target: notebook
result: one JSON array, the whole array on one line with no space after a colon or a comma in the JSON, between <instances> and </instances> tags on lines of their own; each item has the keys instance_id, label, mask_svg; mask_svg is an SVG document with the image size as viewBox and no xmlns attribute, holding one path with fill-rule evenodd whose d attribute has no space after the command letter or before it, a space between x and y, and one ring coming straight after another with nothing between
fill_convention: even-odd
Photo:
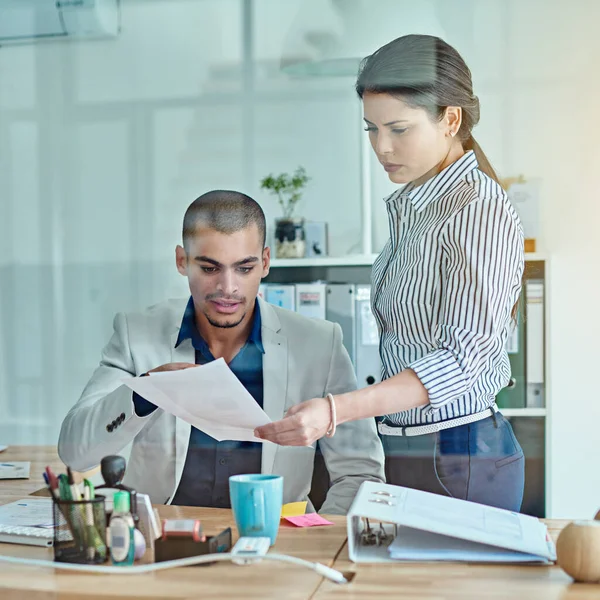
<instances>
[{"instance_id":1,"label":"notebook","mask_svg":"<svg viewBox=\"0 0 600 600\"><path fill-rule=\"evenodd\" d=\"M54 534L52 500L45 498L28 498L0 506L0 543L12 543L42 546L52 546Z\"/></svg>"}]
</instances>

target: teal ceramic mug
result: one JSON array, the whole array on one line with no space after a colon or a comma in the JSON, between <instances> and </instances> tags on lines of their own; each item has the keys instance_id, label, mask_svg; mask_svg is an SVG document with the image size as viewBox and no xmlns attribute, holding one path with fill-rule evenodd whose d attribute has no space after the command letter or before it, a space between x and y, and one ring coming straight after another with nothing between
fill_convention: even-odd
<instances>
[{"instance_id":1,"label":"teal ceramic mug","mask_svg":"<svg viewBox=\"0 0 600 600\"><path fill-rule=\"evenodd\" d=\"M269 537L273 546L277 536L281 516L283 493L283 477L275 475L251 474L233 476L229 477L230 501L239 535L251 537Z\"/></svg>"}]
</instances>

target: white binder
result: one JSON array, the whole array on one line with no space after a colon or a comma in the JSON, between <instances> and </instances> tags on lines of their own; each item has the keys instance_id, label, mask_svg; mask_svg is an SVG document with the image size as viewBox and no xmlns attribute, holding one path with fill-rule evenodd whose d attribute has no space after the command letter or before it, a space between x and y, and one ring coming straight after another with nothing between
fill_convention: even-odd
<instances>
[{"instance_id":1,"label":"white binder","mask_svg":"<svg viewBox=\"0 0 600 600\"><path fill-rule=\"evenodd\" d=\"M526 396L526 407L531 408L541 408L545 406L544 381L544 281L531 279L525 282L526 292L526 380L527 389Z\"/></svg>"},{"instance_id":2,"label":"white binder","mask_svg":"<svg viewBox=\"0 0 600 600\"><path fill-rule=\"evenodd\" d=\"M295 285L291 284L268 284L266 291L266 299L268 303L293 311L295 310Z\"/></svg>"},{"instance_id":3,"label":"white binder","mask_svg":"<svg viewBox=\"0 0 600 600\"><path fill-rule=\"evenodd\" d=\"M343 340L343 344L346 349L356 370L356 322L355 315L356 311L355 300L356 292L354 284L327 284L326 319L332 322L339 324L342 330Z\"/></svg>"},{"instance_id":4,"label":"white binder","mask_svg":"<svg viewBox=\"0 0 600 600\"><path fill-rule=\"evenodd\" d=\"M547 563L556 560L556 550L544 524L536 518L518 513L408 488L366 481L361 486L348 512L347 521L349 558L354 562L385 562L399 560L437 561Z\"/></svg>"},{"instance_id":5,"label":"white binder","mask_svg":"<svg viewBox=\"0 0 600 600\"><path fill-rule=\"evenodd\" d=\"M295 286L296 297L295 298L296 311L304 316L311 318L326 319L326 283L297 283Z\"/></svg>"},{"instance_id":6,"label":"white binder","mask_svg":"<svg viewBox=\"0 0 600 600\"><path fill-rule=\"evenodd\" d=\"M371 309L371 285L356 285L356 361L355 365L359 389L381 381L381 360L379 350L379 334L377 324Z\"/></svg>"}]
</instances>

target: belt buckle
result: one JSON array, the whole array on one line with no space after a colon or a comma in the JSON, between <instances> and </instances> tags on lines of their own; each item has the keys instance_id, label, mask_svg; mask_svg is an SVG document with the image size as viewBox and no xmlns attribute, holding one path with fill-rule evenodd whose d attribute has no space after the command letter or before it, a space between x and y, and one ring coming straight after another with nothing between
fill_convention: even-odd
<instances>
[{"instance_id":1,"label":"belt buckle","mask_svg":"<svg viewBox=\"0 0 600 600\"><path fill-rule=\"evenodd\" d=\"M394 433L379 430L380 433L384 435L398 435L406 437L406 432L407 426L403 426L385 423L385 417L377 424L383 428L387 428L394 431ZM399 429L401 433L397 433Z\"/></svg>"}]
</instances>

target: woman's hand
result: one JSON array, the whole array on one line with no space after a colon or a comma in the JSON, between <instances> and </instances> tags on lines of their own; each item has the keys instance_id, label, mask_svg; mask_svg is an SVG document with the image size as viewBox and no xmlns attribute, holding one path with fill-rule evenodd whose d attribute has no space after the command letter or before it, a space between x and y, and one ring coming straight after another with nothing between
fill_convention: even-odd
<instances>
[{"instance_id":1,"label":"woman's hand","mask_svg":"<svg viewBox=\"0 0 600 600\"><path fill-rule=\"evenodd\" d=\"M283 446L308 446L317 440L325 436L331 425L331 413L330 404L327 398L315 398L291 407L284 418L279 421L267 424L256 429L255 436Z\"/></svg>"}]
</instances>

